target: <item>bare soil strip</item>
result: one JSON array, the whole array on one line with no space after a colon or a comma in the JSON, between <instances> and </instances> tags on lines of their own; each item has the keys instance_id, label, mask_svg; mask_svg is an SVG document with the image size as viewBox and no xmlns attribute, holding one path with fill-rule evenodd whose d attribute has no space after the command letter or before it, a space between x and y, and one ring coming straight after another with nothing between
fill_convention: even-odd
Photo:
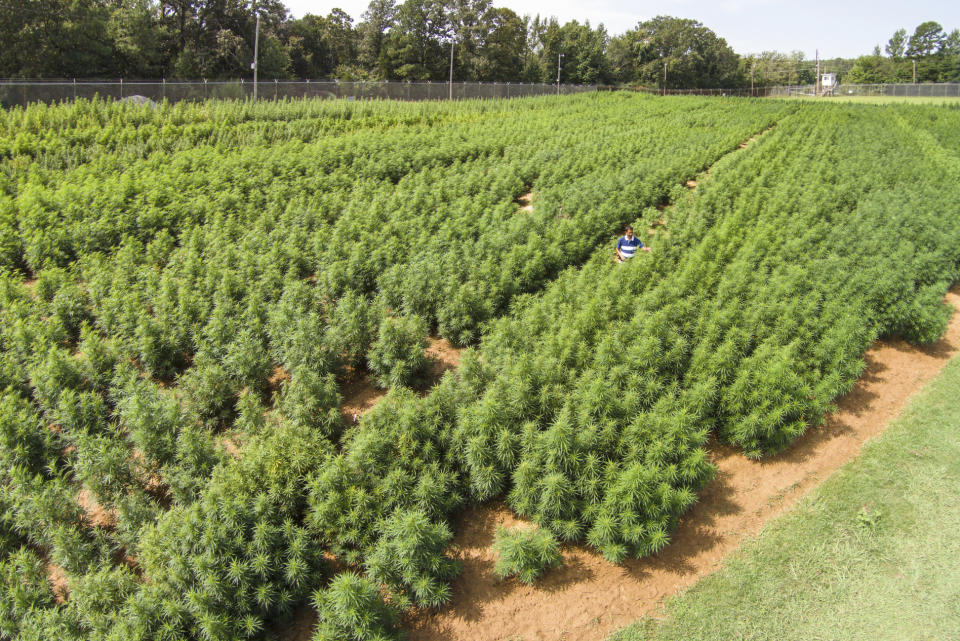
<instances>
[{"instance_id":1,"label":"bare soil strip","mask_svg":"<svg viewBox=\"0 0 960 641\"><path fill-rule=\"evenodd\" d=\"M529 193L524 194L517 198L517 201L521 206L518 211L521 212L533 212L532 197L532 192L527 192Z\"/></svg>"},{"instance_id":2,"label":"bare soil strip","mask_svg":"<svg viewBox=\"0 0 960 641\"><path fill-rule=\"evenodd\" d=\"M456 523L455 553L463 563L463 572L453 586L453 604L437 613L422 612L408 622L411 641L488 641L516 639L527 641L600 641L611 632L645 615L655 614L666 597L674 595L716 569L724 558L746 538L756 536L769 520L794 506L802 496L859 453L862 444L880 433L905 406L909 398L939 373L947 361L960 352L960 314L955 313L944 338L932 346L914 347L899 339L877 341L864 357L868 367L852 391L837 401L838 410L820 427L811 430L782 455L752 462L732 449L715 443L710 448L719 472L700 497L699 503L684 517L670 544L659 556L613 565L586 547L568 547L564 553L564 564L530 587L511 581L499 581L492 572L494 560L490 547L497 525L512 525L519 520L503 505L495 504L467 510ZM960 286L955 286L945 299L960 309Z\"/></svg>"},{"instance_id":3,"label":"bare soil strip","mask_svg":"<svg viewBox=\"0 0 960 641\"><path fill-rule=\"evenodd\" d=\"M667 227L667 213L674 208L674 203L670 202L663 202L656 206L657 210L663 213L660 219L654 222L648 230L648 235L653 236L658 234L669 235ZM696 178L686 180L684 185L688 190L693 190L697 189L699 182L710 178L710 171L713 165L712 164L700 172ZM733 153L747 148L761 136L775 127L776 123L770 126L746 140L738 144L737 148L728 153ZM663 228L658 230L658 227Z\"/></svg>"},{"instance_id":4,"label":"bare soil strip","mask_svg":"<svg viewBox=\"0 0 960 641\"><path fill-rule=\"evenodd\" d=\"M356 423L361 415L368 411L386 394L388 390L377 387L368 376L359 376L345 383L341 388L342 401L340 410L345 422L350 423Z\"/></svg>"},{"instance_id":5,"label":"bare soil strip","mask_svg":"<svg viewBox=\"0 0 960 641\"><path fill-rule=\"evenodd\" d=\"M425 351L426 356L430 361L430 365L428 371L428 381L431 386L435 383L448 371L454 370L458 367L463 349L455 347L451 342L443 338L430 338L428 346Z\"/></svg>"},{"instance_id":6,"label":"bare soil strip","mask_svg":"<svg viewBox=\"0 0 960 641\"><path fill-rule=\"evenodd\" d=\"M83 511L83 518L87 526L108 529L113 529L116 525L117 518L116 511L102 506L98 503L90 490L83 486L76 495L76 501Z\"/></svg>"},{"instance_id":7,"label":"bare soil strip","mask_svg":"<svg viewBox=\"0 0 960 641\"><path fill-rule=\"evenodd\" d=\"M69 584L64 569L52 562L48 561L45 567L48 579L50 583L56 603L61 605L66 603L69 599Z\"/></svg>"}]
</instances>

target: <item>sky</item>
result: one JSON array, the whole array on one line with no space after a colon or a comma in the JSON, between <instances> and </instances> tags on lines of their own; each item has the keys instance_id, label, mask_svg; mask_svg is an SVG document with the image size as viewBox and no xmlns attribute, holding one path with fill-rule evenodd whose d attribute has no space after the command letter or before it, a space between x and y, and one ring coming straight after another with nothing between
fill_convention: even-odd
<instances>
[{"instance_id":1,"label":"sky","mask_svg":"<svg viewBox=\"0 0 960 641\"><path fill-rule=\"evenodd\" d=\"M619 35L643 20L662 14L696 19L725 39L738 54L746 54L772 50L784 52L801 50L811 59L818 48L822 58L853 57L871 53L875 45L883 47L897 28L905 28L910 34L918 24L928 20L938 21L947 31L960 27L960 0L922 0L908 1L876 0L872 2L845 0L808 0L804 2L785 0L635 0L592 0L588 2L573 0L494 0L493 5L507 7L522 15L556 16L561 23L570 20L589 21L592 26L603 23L611 35ZM358 23L370 0L283 0L295 18L308 13L325 15L335 7L343 9Z\"/></svg>"}]
</instances>

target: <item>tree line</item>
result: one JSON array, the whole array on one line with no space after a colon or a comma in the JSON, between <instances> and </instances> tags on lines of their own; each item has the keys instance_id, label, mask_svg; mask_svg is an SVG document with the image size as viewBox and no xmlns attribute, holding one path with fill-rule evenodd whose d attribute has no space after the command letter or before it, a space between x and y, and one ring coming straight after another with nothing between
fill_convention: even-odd
<instances>
[{"instance_id":1,"label":"tree line","mask_svg":"<svg viewBox=\"0 0 960 641\"><path fill-rule=\"evenodd\" d=\"M518 14L507 7L496 7L488 0L372 0L358 21L337 7L324 16L310 14L294 19L280 0L9 0L0 5L0 40L9 44L0 58L0 76L8 78L64 78L217 79L251 77L257 13L260 17L259 66L260 78L420 81L446 81L452 64L456 81L557 82L588 84L629 84L673 88L739 87L813 83L815 66L801 51L738 56L724 39L696 20L661 15L641 22L620 36L611 36L603 25ZM947 34L937 22L924 22L910 38L902 28L888 43L886 58L878 50L857 60L834 60L829 70L846 72L844 79L853 82L911 81L915 60L919 82L960 80L960 35L956 29Z\"/></svg>"},{"instance_id":2,"label":"tree line","mask_svg":"<svg viewBox=\"0 0 960 641\"><path fill-rule=\"evenodd\" d=\"M882 53L878 44L871 54L858 58L846 78L847 82L856 83L948 82L960 82L960 30L954 29L948 33L936 21L926 21L917 26L913 34L908 37L906 29L898 29L886 44Z\"/></svg>"}]
</instances>

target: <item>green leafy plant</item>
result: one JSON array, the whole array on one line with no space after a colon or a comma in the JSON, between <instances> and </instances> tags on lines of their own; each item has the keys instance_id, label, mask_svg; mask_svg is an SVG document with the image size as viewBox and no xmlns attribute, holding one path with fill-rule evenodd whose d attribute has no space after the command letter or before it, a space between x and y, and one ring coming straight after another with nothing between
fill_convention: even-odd
<instances>
[{"instance_id":1,"label":"green leafy plant","mask_svg":"<svg viewBox=\"0 0 960 641\"><path fill-rule=\"evenodd\" d=\"M376 374L376 380L381 387L389 388L411 384L425 368L427 361L424 351L426 344L427 327L422 318L416 316L386 317L380 325L377 341L373 345L368 357L370 369Z\"/></svg>"},{"instance_id":2,"label":"green leafy plant","mask_svg":"<svg viewBox=\"0 0 960 641\"><path fill-rule=\"evenodd\" d=\"M531 584L547 570L559 566L562 561L558 541L550 532L542 529L510 528L498 527L492 548L498 557L493 571L502 579L513 577L526 584Z\"/></svg>"},{"instance_id":3,"label":"green leafy plant","mask_svg":"<svg viewBox=\"0 0 960 641\"><path fill-rule=\"evenodd\" d=\"M367 560L367 565L371 578L394 588L403 599L421 606L434 607L447 603L451 595L448 581L456 575L459 569L458 563L444 554L453 536L449 529L444 523L432 523L422 510L399 511L384 522L382 535Z\"/></svg>"},{"instance_id":4,"label":"green leafy plant","mask_svg":"<svg viewBox=\"0 0 960 641\"><path fill-rule=\"evenodd\" d=\"M314 592L312 602L318 614L318 622L312 637L312 641L385 641L399 639L398 611L383 600L375 583L352 572L344 572L337 575L328 587Z\"/></svg>"}]
</instances>

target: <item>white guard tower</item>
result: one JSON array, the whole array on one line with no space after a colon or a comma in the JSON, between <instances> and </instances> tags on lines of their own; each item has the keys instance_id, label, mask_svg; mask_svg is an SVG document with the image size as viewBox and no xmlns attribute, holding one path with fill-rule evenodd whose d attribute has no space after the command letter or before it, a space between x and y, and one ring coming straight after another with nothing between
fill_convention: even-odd
<instances>
[{"instance_id":1,"label":"white guard tower","mask_svg":"<svg viewBox=\"0 0 960 641\"><path fill-rule=\"evenodd\" d=\"M832 94L837 86L837 80L836 73L823 73L821 76L821 94L824 95Z\"/></svg>"}]
</instances>

